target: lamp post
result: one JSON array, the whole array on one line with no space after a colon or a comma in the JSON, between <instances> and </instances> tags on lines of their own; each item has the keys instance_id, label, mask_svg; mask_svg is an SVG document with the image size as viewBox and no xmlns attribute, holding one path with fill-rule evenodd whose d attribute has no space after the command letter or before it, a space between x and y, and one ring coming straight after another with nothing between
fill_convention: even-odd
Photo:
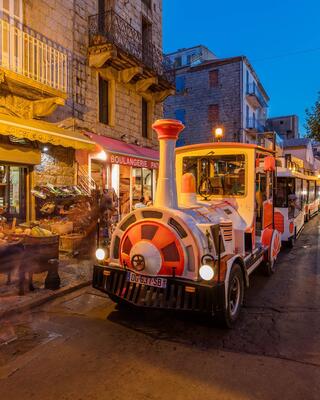
<instances>
[{"instance_id":1,"label":"lamp post","mask_svg":"<svg viewBox=\"0 0 320 400\"><path fill-rule=\"evenodd\" d=\"M220 142L223 136L224 132L223 128L221 127L217 127L212 130L212 134L213 134L217 142Z\"/></svg>"}]
</instances>

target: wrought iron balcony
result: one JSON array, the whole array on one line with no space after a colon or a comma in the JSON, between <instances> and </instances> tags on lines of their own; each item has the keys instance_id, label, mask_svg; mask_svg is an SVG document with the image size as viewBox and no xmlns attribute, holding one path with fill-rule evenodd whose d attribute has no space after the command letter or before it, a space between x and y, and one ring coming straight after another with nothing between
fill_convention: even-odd
<instances>
[{"instance_id":1,"label":"wrought iron balcony","mask_svg":"<svg viewBox=\"0 0 320 400\"><path fill-rule=\"evenodd\" d=\"M169 62L165 60L161 50L150 40L145 39L141 33L134 28L125 20L113 10L109 10L103 14L94 15L89 17L89 46L99 46L107 44L112 44L140 63L154 71L161 77L172 83L174 82L174 71Z\"/></svg>"},{"instance_id":2,"label":"wrought iron balcony","mask_svg":"<svg viewBox=\"0 0 320 400\"><path fill-rule=\"evenodd\" d=\"M41 91L51 90L61 92L66 95L68 88L68 55L65 49L26 26L17 22L9 22L4 19L0 19L0 68L6 71L12 72L22 77L19 79L30 78ZM27 79L27 86L30 81Z\"/></svg>"},{"instance_id":3,"label":"wrought iron balcony","mask_svg":"<svg viewBox=\"0 0 320 400\"><path fill-rule=\"evenodd\" d=\"M251 105L256 108L261 107L265 108L268 106L265 98L264 97L256 84L252 83L247 85L247 98Z\"/></svg>"}]
</instances>

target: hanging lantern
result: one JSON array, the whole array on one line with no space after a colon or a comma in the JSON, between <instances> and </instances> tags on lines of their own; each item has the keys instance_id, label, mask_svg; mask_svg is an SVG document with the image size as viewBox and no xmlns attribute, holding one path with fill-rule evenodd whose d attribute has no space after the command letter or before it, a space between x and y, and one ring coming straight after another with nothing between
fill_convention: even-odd
<instances>
[{"instance_id":1,"label":"hanging lantern","mask_svg":"<svg viewBox=\"0 0 320 400\"><path fill-rule=\"evenodd\" d=\"M264 160L264 171L275 171L275 158L272 156L266 156Z\"/></svg>"}]
</instances>

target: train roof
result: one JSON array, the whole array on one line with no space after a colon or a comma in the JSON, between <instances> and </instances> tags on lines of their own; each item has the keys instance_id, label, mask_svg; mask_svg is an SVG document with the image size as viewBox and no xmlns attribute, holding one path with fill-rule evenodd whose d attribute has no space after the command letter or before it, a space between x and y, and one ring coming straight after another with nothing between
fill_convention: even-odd
<instances>
[{"instance_id":1,"label":"train roof","mask_svg":"<svg viewBox=\"0 0 320 400\"><path fill-rule=\"evenodd\" d=\"M277 167L277 175L278 177L299 178L308 180L312 180L319 181L319 179L317 176L313 175L305 174L299 171L295 171L291 170L288 168L281 167Z\"/></svg>"},{"instance_id":2,"label":"train roof","mask_svg":"<svg viewBox=\"0 0 320 400\"><path fill-rule=\"evenodd\" d=\"M274 154L275 152L273 150L262 147L255 144L251 144L235 142L217 142L213 143L203 143L188 145L175 148L177 153L196 149L215 148L235 148L251 150L257 150L270 153L270 154Z\"/></svg>"}]
</instances>

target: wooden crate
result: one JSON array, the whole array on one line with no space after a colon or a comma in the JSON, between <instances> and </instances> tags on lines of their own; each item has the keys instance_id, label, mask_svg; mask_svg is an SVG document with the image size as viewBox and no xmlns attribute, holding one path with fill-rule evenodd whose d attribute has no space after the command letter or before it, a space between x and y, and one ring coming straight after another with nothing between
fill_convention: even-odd
<instances>
[{"instance_id":1,"label":"wooden crate","mask_svg":"<svg viewBox=\"0 0 320 400\"><path fill-rule=\"evenodd\" d=\"M52 232L57 234L59 235L63 235L68 234L73 232L73 222L71 221L67 221L69 222L60 223L58 222L53 224L52 223L50 228Z\"/></svg>"},{"instance_id":2,"label":"wooden crate","mask_svg":"<svg viewBox=\"0 0 320 400\"><path fill-rule=\"evenodd\" d=\"M64 235L60 236L60 239L59 250L63 252L68 252L72 253L79 250L81 247L85 238L85 235L81 234L66 234L68 235Z\"/></svg>"}]
</instances>

